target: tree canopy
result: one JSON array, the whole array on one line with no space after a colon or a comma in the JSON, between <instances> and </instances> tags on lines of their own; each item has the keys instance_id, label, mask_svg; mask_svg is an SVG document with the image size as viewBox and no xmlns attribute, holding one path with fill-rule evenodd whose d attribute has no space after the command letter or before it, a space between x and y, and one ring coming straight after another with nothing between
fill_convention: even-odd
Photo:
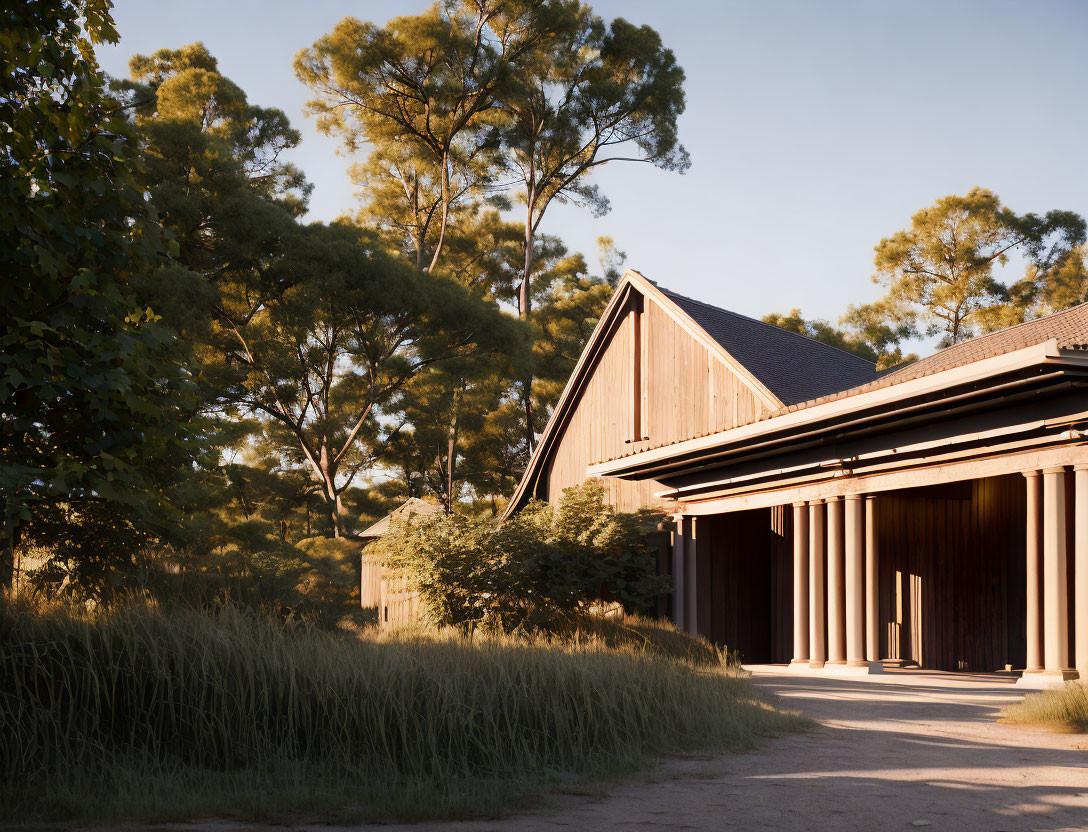
<instances>
[{"instance_id":1,"label":"tree canopy","mask_svg":"<svg viewBox=\"0 0 1088 832\"><path fill-rule=\"evenodd\" d=\"M163 491L196 452L188 425L193 389L186 351L153 308L143 305L136 288L165 262L166 246L160 227L149 212L141 182L139 150L130 127L105 92L105 82L94 56L92 41L117 41L106 1L70 0L58 3L28 3L2 13L0 43L7 60L0 96L0 122L8 126L0 146L0 258L5 276L0 285L0 303L6 312L0 330L0 499L3 505L4 553L0 582L11 583L13 550L22 535L45 523L64 528L74 515L85 517L83 536L71 528L59 550L68 560L82 560L72 579L92 578L99 565L89 562L103 536L111 533L135 550L150 525L161 524L169 514Z\"/></svg>"},{"instance_id":2,"label":"tree canopy","mask_svg":"<svg viewBox=\"0 0 1088 832\"><path fill-rule=\"evenodd\" d=\"M1005 206L992 191L976 187L963 196L947 196L912 216L910 227L881 240L876 247L874 280L888 289L884 309L900 321L916 317L929 335L940 335L946 344L956 343L975 334L1013 323L1031 313L1040 297L1054 297L1046 288L1058 272L1066 277L1077 261L1075 252L1085 241L1085 219L1069 211L1053 210L1042 216L1031 213L1018 215ZM994 276L994 267L1006 264L1013 252L1019 253L1028 263L1027 277L1010 288Z\"/></svg>"}]
</instances>

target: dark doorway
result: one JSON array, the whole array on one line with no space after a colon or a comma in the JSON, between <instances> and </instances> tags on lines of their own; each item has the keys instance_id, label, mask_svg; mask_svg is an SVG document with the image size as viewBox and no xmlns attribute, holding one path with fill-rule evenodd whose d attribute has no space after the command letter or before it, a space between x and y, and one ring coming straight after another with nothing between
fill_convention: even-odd
<instances>
[{"instance_id":1,"label":"dark doorway","mask_svg":"<svg viewBox=\"0 0 1088 832\"><path fill-rule=\"evenodd\" d=\"M880 617L883 656L946 671L995 671L1008 664L1022 668L1025 660L1025 521L1026 491L1023 477L1017 474L879 494L875 500L880 554Z\"/></svg>"},{"instance_id":2,"label":"dark doorway","mask_svg":"<svg viewBox=\"0 0 1088 832\"><path fill-rule=\"evenodd\" d=\"M746 511L697 519L696 536L699 555L699 593L698 606L699 628L712 642L739 653L745 663L780 663L789 661L792 654L792 522L790 508L786 506ZM706 537L699 535L698 524L705 524Z\"/></svg>"}]
</instances>

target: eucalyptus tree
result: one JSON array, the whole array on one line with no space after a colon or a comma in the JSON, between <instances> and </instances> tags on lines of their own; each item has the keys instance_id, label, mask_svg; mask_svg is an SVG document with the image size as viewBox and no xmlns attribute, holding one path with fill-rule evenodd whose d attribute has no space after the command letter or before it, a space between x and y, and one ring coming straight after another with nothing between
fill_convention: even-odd
<instances>
[{"instance_id":1,"label":"eucalyptus tree","mask_svg":"<svg viewBox=\"0 0 1088 832\"><path fill-rule=\"evenodd\" d=\"M677 120L684 109L683 73L672 51L664 47L658 33L648 26L636 26L619 17L608 26L586 6L578 5L575 24L558 35L558 42L533 50L501 106L508 119L497 128L504 163L523 206L524 240L518 308L524 320L532 316L535 238L550 205L568 200L587 206L597 217L609 211L609 201L591 181L592 171L614 162L640 162L683 173L690 165L689 155L679 141ZM528 446L535 444L532 369L521 382Z\"/></svg>"},{"instance_id":2,"label":"eucalyptus tree","mask_svg":"<svg viewBox=\"0 0 1088 832\"><path fill-rule=\"evenodd\" d=\"M546 269L536 269L537 239L547 208L568 199L588 205L596 214L608 210L608 201L588 179L596 168L617 161L639 161L679 172L689 167L688 155L677 139L677 119L684 109L683 72L654 30L618 19L607 25L579 0L446 0L415 16L395 18L383 27L348 18L296 59L296 73L319 94L310 106L322 129L341 135L349 151L369 145L371 155L352 173L368 199L363 221L399 232L407 252L430 270L457 270L460 266L444 262L456 236L465 241L478 214L473 204L488 200L504 209L519 201L525 206L515 269L517 291L509 299L524 320L531 320L536 280L543 280L542 295L548 295ZM520 384L526 449L535 442L534 369L526 361Z\"/></svg>"},{"instance_id":3,"label":"eucalyptus tree","mask_svg":"<svg viewBox=\"0 0 1088 832\"><path fill-rule=\"evenodd\" d=\"M941 335L945 344L954 344L982 330L996 328L1024 318L1054 275L1069 266L1075 250L1085 242L1085 219L1069 211L1053 210L1042 216L1031 213L1018 215L1005 206L994 192L976 187L965 195L946 196L912 216L910 227L887 237L876 246L874 280L888 288L882 303L890 319L903 321L906 316L917 316L929 335ZM996 266L1006 264L1015 251L1028 262L1028 275L1011 288L999 281L993 272Z\"/></svg>"},{"instance_id":4,"label":"eucalyptus tree","mask_svg":"<svg viewBox=\"0 0 1088 832\"><path fill-rule=\"evenodd\" d=\"M385 149L373 162L385 164L384 172L408 192L409 202L420 178L430 179L438 194L436 223L427 211L415 221L423 239L433 226L434 240L427 268L432 271L439 262L447 234L451 208L461 197L490 183L496 165L494 147L486 128L498 117L497 104L529 53L554 43L554 33L569 24L571 0L478 0L436 3L422 14L395 18L382 27L349 17L340 21L332 31L295 57L297 76L318 94L309 106L323 132L338 134L349 151L366 144ZM389 149L403 146L413 159L406 165L401 153Z\"/></svg>"},{"instance_id":5,"label":"eucalyptus tree","mask_svg":"<svg viewBox=\"0 0 1088 832\"><path fill-rule=\"evenodd\" d=\"M554 202L571 201L585 204L598 216L610 209L607 199L589 179L591 172L604 165L618 161L647 163L666 170L683 172L690 167L690 158L678 138L678 119L685 107L684 74L670 49L665 48L658 33L648 26L636 26L619 17L607 25L586 6L578 6L575 24L560 34L557 42L532 51L510 92L503 97L500 106L509 118L501 125L500 138L506 170L514 176L524 208L524 263L518 303L522 317L530 317L532 298L533 240L548 209Z\"/></svg>"}]
</instances>

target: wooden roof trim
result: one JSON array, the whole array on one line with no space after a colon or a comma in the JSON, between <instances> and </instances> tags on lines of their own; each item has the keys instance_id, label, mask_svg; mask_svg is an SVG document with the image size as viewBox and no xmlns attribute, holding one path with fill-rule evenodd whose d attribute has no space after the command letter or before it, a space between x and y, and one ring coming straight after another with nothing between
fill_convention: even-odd
<instances>
[{"instance_id":1,"label":"wooden roof trim","mask_svg":"<svg viewBox=\"0 0 1088 832\"><path fill-rule=\"evenodd\" d=\"M634 285L667 313L670 317L713 355L719 358L772 411L785 407L784 403L767 388L764 384L712 337L682 309L666 295L651 281L635 270L628 270L624 277Z\"/></svg>"},{"instance_id":2,"label":"wooden roof trim","mask_svg":"<svg viewBox=\"0 0 1088 832\"><path fill-rule=\"evenodd\" d=\"M708 451L723 443L751 440L786 429L803 426L826 419L845 416L855 411L915 396L938 392L950 386L982 380L998 374L1044 363L1077 364L1079 356L1064 355L1058 350L1056 338L1045 342L955 368L912 379L799 410L791 410L753 423L592 464L587 469L588 476L616 476L626 469L663 462L676 455Z\"/></svg>"}]
</instances>

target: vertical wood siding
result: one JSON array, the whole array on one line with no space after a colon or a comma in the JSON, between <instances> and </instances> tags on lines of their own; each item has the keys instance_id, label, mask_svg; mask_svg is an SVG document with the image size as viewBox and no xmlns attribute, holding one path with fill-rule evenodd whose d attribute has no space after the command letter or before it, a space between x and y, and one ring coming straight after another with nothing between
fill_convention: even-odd
<instances>
[{"instance_id":1,"label":"vertical wood siding","mask_svg":"<svg viewBox=\"0 0 1088 832\"><path fill-rule=\"evenodd\" d=\"M590 374L545 468L543 497L557 502L564 488L584 482L587 464L755 421L765 408L747 385L716 355L690 335L651 299L644 299L642 339L634 338L634 316L630 308L613 332ZM655 505L654 492L663 489L656 481L628 482L606 477L602 482L611 502L622 511ZM640 419L646 439L633 436L635 382L633 348L641 340L641 372L643 412Z\"/></svg>"},{"instance_id":2,"label":"vertical wood siding","mask_svg":"<svg viewBox=\"0 0 1088 832\"><path fill-rule=\"evenodd\" d=\"M698 546L699 613L701 633L718 645L740 653L742 660L749 663L788 662L792 653L792 517L788 505L695 519L697 526L706 526L704 542Z\"/></svg>"},{"instance_id":3,"label":"vertical wood siding","mask_svg":"<svg viewBox=\"0 0 1088 832\"><path fill-rule=\"evenodd\" d=\"M1025 485L1022 476L1012 475L931 488L881 494L876 501L880 554L880 613L884 657L910 660L929 668L944 670L994 671L1008 663L1022 668L1024 660Z\"/></svg>"}]
</instances>

